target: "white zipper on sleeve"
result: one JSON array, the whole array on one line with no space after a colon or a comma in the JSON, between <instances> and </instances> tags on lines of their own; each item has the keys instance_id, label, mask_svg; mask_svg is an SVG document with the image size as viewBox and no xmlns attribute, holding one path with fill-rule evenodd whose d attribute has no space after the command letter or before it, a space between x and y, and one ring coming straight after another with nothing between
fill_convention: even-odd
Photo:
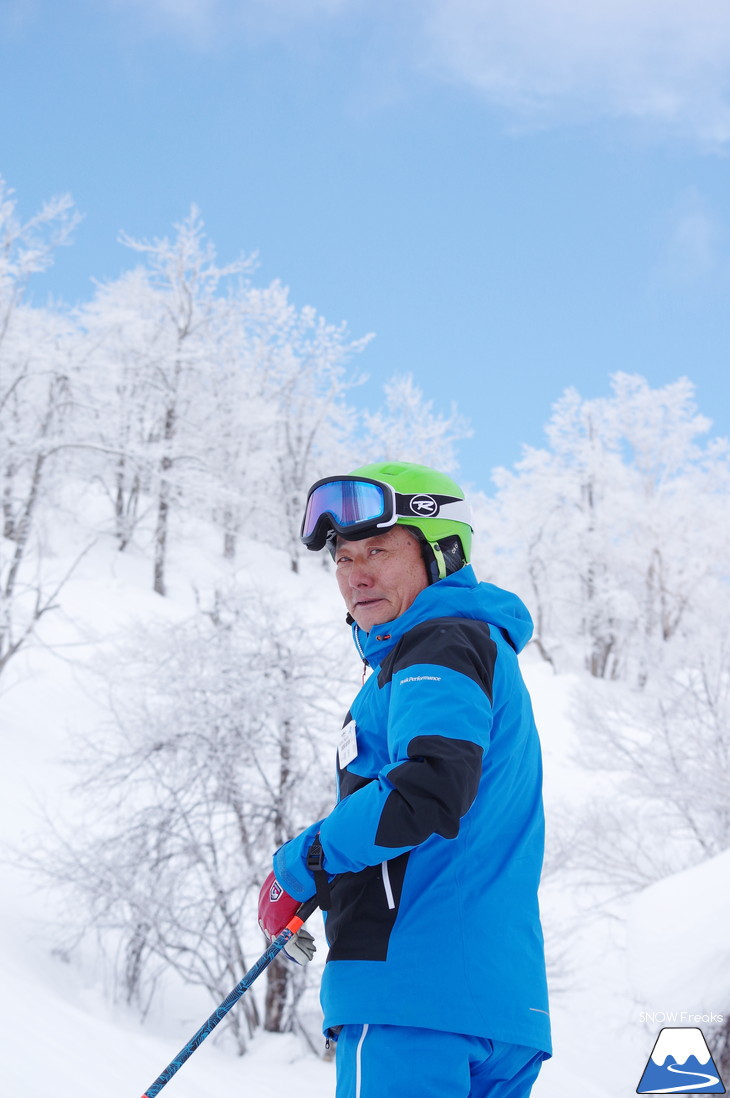
<instances>
[{"instance_id":1,"label":"white zipper on sleeve","mask_svg":"<svg viewBox=\"0 0 730 1098\"><path fill-rule=\"evenodd\" d=\"M396 906L389 875L388 862L384 860L381 864L383 882L385 890L386 898L389 910L394 910Z\"/></svg>"}]
</instances>

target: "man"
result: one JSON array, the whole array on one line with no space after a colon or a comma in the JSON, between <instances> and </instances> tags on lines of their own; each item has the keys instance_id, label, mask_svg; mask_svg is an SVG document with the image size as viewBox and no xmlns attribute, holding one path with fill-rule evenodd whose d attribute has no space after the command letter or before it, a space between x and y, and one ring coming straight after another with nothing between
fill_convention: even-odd
<instances>
[{"instance_id":1,"label":"man","mask_svg":"<svg viewBox=\"0 0 730 1098\"><path fill-rule=\"evenodd\" d=\"M533 632L530 616L519 598L490 584L478 583L469 564L472 519L462 492L452 479L424 466L392 462L361 467L348 476L328 478L313 485L308 496L301 537L309 549L330 548L359 656L371 671L346 716L338 747L339 799L330 814L278 849L260 898L260 923L270 937L280 932L300 902L317 894L324 909L329 952L320 989L326 1035L337 1040L337 1098L482 1098L526 1098L551 1047L543 946L537 898L544 838L539 741L516 657Z\"/></svg>"}]
</instances>

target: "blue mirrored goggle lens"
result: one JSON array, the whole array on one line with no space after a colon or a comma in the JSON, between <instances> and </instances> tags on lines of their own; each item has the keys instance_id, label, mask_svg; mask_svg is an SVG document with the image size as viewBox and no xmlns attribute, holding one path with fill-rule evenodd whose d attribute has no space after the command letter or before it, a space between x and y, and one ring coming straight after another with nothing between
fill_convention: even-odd
<instances>
[{"instance_id":1,"label":"blue mirrored goggle lens","mask_svg":"<svg viewBox=\"0 0 730 1098\"><path fill-rule=\"evenodd\" d=\"M350 527L362 522L373 522L383 517L386 509L385 495L383 489L375 484L358 481L331 481L317 487L312 493L308 501L302 532L302 537L309 537L314 531L320 518L327 513L331 515L335 523L344 528Z\"/></svg>"}]
</instances>

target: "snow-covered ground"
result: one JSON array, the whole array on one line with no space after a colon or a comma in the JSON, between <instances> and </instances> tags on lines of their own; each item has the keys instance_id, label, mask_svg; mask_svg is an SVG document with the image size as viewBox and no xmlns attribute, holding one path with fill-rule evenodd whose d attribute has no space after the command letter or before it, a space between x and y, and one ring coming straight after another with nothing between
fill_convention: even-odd
<instances>
[{"instance_id":1,"label":"snow-covered ground","mask_svg":"<svg viewBox=\"0 0 730 1098\"><path fill-rule=\"evenodd\" d=\"M730 1002L730 850L699 865L658 882L639 895L631 906L628 922L628 967L633 986L640 990L647 1002L662 1004L657 1009L676 1016L666 1024L700 1026L712 1020L703 1016Z\"/></svg>"},{"instance_id":2,"label":"snow-covered ground","mask_svg":"<svg viewBox=\"0 0 730 1098\"><path fill-rule=\"evenodd\" d=\"M98 705L84 664L101 645L111 643L120 628L135 621L183 619L195 605L187 575L205 575L207 555L171 574L170 597L162 600L149 590L149 564L130 552L121 556L100 545L86 558L63 594L60 610L45 620L41 636L47 647L37 645L15 658L0 683L0 720L3 752L0 773L0 836L5 854L0 864L0 1027L4 1036L0 1068L0 1095L10 1098L138 1098L210 1011L185 1001L177 1012L152 1011L144 1024L106 999L101 975L85 958L66 960L53 951L56 913L54 894L36 890L32 879L14 863L10 849L28 848L41 826L41 807L52 816L73 807L62 803L70 778L61 760L75 737L98 718ZM628 923L584 920L568 944L565 989L553 995L554 1059L546 1064L534 1091L536 1098L612 1098L633 1094L662 1023L642 1020L642 1012L675 1010L703 1014L730 1006L730 953L725 930L730 924L730 863L727 855L654 886L633 903ZM263 1096L294 1092L300 1098L321 1098L334 1093L334 1065L316 1058L299 1037L260 1034L242 1059L208 1040L164 1091L172 1098L212 1098L221 1094ZM571 677L559 677L529 652L523 661L544 744L546 808L574 801L587 778L572 762ZM305 560L301 577L291 575L282 554L253 552L258 585L275 584L293 598L303 593L312 614L328 615L337 598L332 581L316 560ZM576 916L574 901L546 901L546 922Z\"/></svg>"}]
</instances>

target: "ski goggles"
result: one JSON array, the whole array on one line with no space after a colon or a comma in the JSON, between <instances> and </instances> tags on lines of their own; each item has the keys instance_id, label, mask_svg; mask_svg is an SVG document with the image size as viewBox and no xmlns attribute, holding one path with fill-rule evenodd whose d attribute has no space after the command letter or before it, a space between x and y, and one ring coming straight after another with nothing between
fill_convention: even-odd
<instances>
[{"instance_id":1,"label":"ski goggles","mask_svg":"<svg viewBox=\"0 0 730 1098\"><path fill-rule=\"evenodd\" d=\"M309 550L322 550L329 538L337 534L349 540L357 540L393 526L399 518L419 519L440 517L471 524L471 511L466 501L458 497L423 493L412 495L398 494L391 485L365 477L343 476L318 481L309 490L300 538Z\"/></svg>"}]
</instances>

